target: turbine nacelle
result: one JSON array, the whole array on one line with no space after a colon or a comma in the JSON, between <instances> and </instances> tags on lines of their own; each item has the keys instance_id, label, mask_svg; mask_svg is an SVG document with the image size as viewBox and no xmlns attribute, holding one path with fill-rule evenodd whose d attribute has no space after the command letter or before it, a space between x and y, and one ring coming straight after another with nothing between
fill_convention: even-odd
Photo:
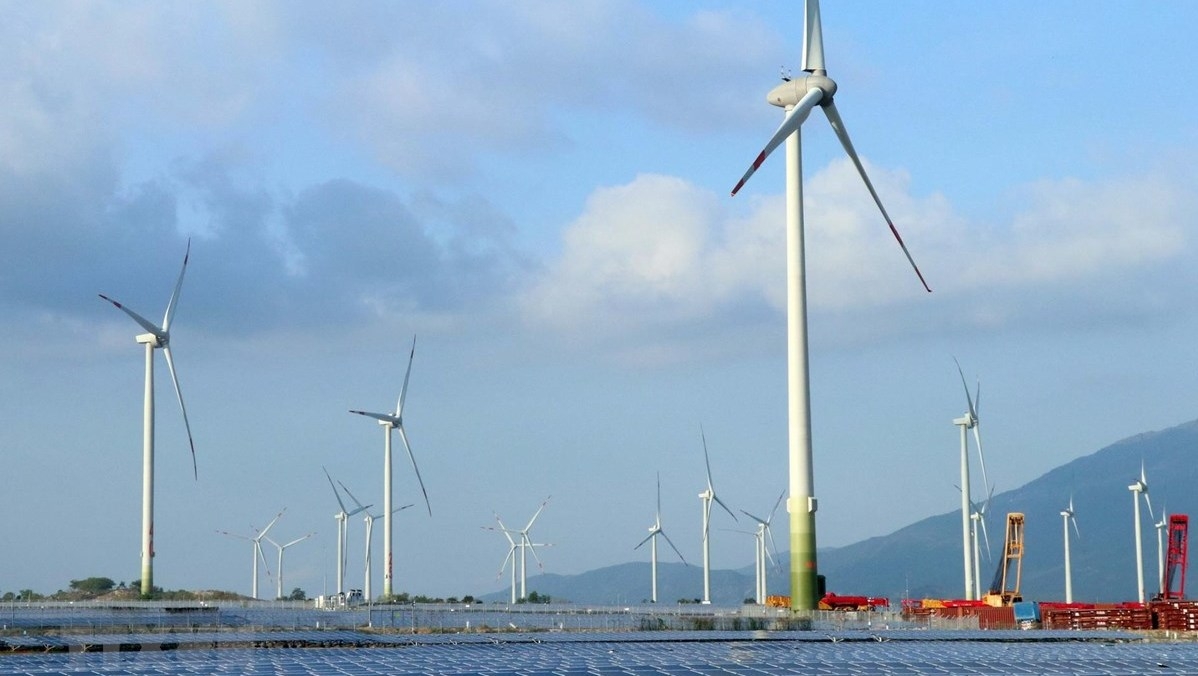
<instances>
[{"instance_id":1,"label":"turbine nacelle","mask_svg":"<svg viewBox=\"0 0 1198 676\"><path fill-rule=\"evenodd\" d=\"M837 89L837 85L834 80L820 73L784 81L771 90L767 95L766 99L769 104L784 108L795 107L803 97L813 90L819 89L823 95L818 105L825 106L830 104Z\"/></svg>"}]
</instances>

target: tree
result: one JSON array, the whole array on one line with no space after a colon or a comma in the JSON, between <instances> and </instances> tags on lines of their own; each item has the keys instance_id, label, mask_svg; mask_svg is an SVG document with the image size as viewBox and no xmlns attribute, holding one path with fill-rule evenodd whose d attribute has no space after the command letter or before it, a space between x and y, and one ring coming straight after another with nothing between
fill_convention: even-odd
<instances>
[{"instance_id":1,"label":"tree","mask_svg":"<svg viewBox=\"0 0 1198 676\"><path fill-rule=\"evenodd\" d=\"M295 587L287 598L288 600L297 601L303 601L307 599L306 594L304 590L298 587Z\"/></svg>"},{"instance_id":2,"label":"tree","mask_svg":"<svg viewBox=\"0 0 1198 676\"><path fill-rule=\"evenodd\" d=\"M69 587L74 590L89 594L97 595L106 593L112 590L117 584L111 579L106 577L91 577L81 580L70 580Z\"/></svg>"}]
</instances>

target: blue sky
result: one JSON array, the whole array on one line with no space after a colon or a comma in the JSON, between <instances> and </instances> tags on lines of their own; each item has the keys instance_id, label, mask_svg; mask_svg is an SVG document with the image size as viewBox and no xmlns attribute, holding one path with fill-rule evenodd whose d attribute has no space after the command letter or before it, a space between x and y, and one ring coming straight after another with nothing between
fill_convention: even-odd
<instances>
[{"instance_id":1,"label":"blue sky","mask_svg":"<svg viewBox=\"0 0 1198 676\"><path fill-rule=\"evenodd\" d=\"M0 376L1 441L9 516L0 590L55 590L90 574L128 581L138 576L142 357L131 321L95 297L105 292L152 319L161 317L189 237L193 249L171 339L195 438L200 478L193 481L182 424L159 358L156 582L166 587L249 589L249 546L215 531L253 532L286 506L278 537L317 536L287 551L285 587L334 588L335 504L321 465L365 500L381 504L381 431L347 409L384 410L395 403L413 335L419 335L405 421L434 510L396 517L396 590L453 596L494 591L507 542L481 526L524 521L552 494L535 530L547 572L572 573L631 560L653 517L655 472L662 472L663 526L690 560L699 561L703 425L718 493L732 508L764 513L786 483L782 162L773 157L735 200L727 193L781 119L764 99L784 68L797 72L802 13L793 2L603 3L300 3L43 3L7 6L0 41ZM990 476L1002 492L1122 437L1195 419L1195 198L1196 98L1186 78L1198 5L1183 2L823 3L825 50L839 110L882 198L935 293L923 293L819 111L804 126L818 542L842 546L957 506L957 418L965 407L953 356L982 384L982 426ZM716 531L713 566L749 565L752 540ZM349 584L360 587L363 524L351 522ZM410 465L396 456L398 504L419 498Z\"/></svg>"}]
</instances>

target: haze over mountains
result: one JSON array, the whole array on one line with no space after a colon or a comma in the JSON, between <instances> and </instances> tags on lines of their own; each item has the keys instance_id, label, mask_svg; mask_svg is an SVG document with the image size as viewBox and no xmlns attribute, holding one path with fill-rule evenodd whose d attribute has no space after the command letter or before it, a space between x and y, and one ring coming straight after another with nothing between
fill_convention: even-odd
<instances>
[{"instance_id":1,"label":"haze over mountains","mask_svg":"<svg viewBox=\"0 0 1198 676\"><path fill-rule=\"evenodd\" d=\"M1138 478L1143 461L1156 522L1163 513L1198 514L1198 455L1198 420L1167 429L1135 435L1065 464L1016 489L995 491L989 511L991 559L983 552L983 584L988 584L999 561L1007 512L1023 512L1026 518L1022 592L1028 600L1064 600L1063 511L1072 494L1081 537L1071 536L1074 601L1103 602L1136 600L1136 588L1132 496L1127 487ZM819 551L819 564L830 592L888 596L894 605L903 597L959 598L963 595L960 512L955 511L932 516L890 533L847 546ZM620 604L639 603L649 597L650 571L646 553L643 560L566 576L553 574L529 575L527 589L565 601ZM702 596L702 565L687 566L664 557L659 562L659 599L663 604ZM712 603L737 604L754 594L752 560L741 570L712 570ZM1149 596L1157 590L1157 533L1146 511L1142 510L1145 586ZM788 593L786 552L782 552L779 565L770 569L768 584L771 593ZM785 548L785 515L780 513L774 523L779 544ZM508 588L483 597L498 602L510 598ZM744 537L728 532L723 537Z\"/></svg>"}]
</instances>

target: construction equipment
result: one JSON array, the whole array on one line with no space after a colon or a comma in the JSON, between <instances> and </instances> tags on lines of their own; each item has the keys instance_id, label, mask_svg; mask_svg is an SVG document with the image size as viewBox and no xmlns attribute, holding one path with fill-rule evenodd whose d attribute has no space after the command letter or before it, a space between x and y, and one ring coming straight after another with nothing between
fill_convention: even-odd
<instances>
[{"instance_id":1,"label":"construction equipment","mask_svg":"<svg viewBox=\"0 0 1198 676\"><path fill-rule=\"evenodd\" d=\"M1187 560L1188 538L1188 517L1184 515L1172 515L1169 520L1168 535L1168 545L1164 577L1161 587L1162 591L1157 600L1180 600L1185 598L1185 576ZM1172 589L1176 583L1177 589Z\"/></svg>"},{"instance_id":2,"label":"construction equipment","mask_svg":"<svg viewBox=\"0 0 1198 676\"><path fill-rule=\"evenodd\" d=\"M884 597L876 597L853 595L838 595L829 591L818 603L818 609L823 610L860 611L877 610L881 608L889 608L889 600Z\"/></svg>"},{"instance_id":3,"label":"construction equipment","mask_svg":"<svg viewBox=\"0 0 1198 676\"><path fill-rule=\"evenodd\" d=\"M1023 549L1024 513L1008 513L1007 520L1005 542L1003 555L987 594L982 599L985 604L994 607L1007 607L1021 601L1020 585Z\"/></svg>"}]
</instances>

